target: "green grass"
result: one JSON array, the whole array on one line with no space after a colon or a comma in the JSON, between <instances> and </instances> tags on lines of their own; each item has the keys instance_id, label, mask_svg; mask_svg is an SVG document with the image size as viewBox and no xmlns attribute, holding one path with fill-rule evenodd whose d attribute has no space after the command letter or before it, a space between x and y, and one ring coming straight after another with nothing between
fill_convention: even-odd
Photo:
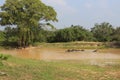
<instances>
[{"instance_id":1,"label":"green grass","mask_svg":"<svg viewBox=\"0 0 120 80\"><path fill-rule=\"evenodd\" d=\"M3 62L4 65L2 66L0 66L0 70L1 72L5 72L7 75L0 76L0 80L119 80L120 78L120 63L118 59L119 64L110 65L100 66L96 65L92 65L88 63L89 59L88 61L84 61L80 60L76 61L68 60L70 61L45 61L37 60L27 59L23 59L11 56L8 60Z\"/></svg>"}]
</instances>

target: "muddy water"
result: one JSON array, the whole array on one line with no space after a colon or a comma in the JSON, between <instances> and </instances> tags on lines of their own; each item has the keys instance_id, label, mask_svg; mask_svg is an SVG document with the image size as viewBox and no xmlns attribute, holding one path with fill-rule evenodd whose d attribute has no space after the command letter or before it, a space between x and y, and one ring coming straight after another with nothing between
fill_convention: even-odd
<instances>
[{"instance_id":1,"label":"muddy water","mask_svg":"<svg viewBox=\"0 0 120 80\"><path fill-rule=\"evenodd\" d=\"M74 52L66 52L66 49L57 49L53 48L55 49L51 48L37 48L33 47L31 48L21 49L5 50L0 50L0 53L3 53L12 55L17 57L26 58L34 59L45 60L74 60L89 59L120 59L120 49L106 49L100 50L96 52L92 52L95 50L89 50Z\"/></svg>"},{"instance_id":2,"label":"muddy water","mask_svg":"<svg viewBox=\"0 0 120 80\"><path fill-rule=\"evenodd\" d=\"M41 51L39 49L35 48L31 48L27 49L18 49L6 50L7 49L3 50L0 50L0 53L9 54L13 56L24 58L38 59L40 59L40 57Z\"/></svg>"}]
</instances>

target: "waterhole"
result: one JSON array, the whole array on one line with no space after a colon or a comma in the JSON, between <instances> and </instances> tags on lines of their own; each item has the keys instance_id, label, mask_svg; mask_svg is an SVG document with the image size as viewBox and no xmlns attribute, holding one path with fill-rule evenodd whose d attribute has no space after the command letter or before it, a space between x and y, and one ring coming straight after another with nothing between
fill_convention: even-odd
<instances>
[{"instance_id":1,"label":"waterhole","mask_svg":"<svg viewBox=\"0 0 120 80\"><path fill-rule=\"evenodd\" d=\"M96 52L94 52L94 49L81 51L71 52L66 52L66 49L49 48L39 48L31 47L33 48L20 49L4 50L0 50L0 53L9 54L17 57L26 58L36 59L43 60L47 60L45 59L52 60L70 60L68 59L72 60L87 59L120 59L120 49L103 49L99 50Z\"/></svg>"}]
</instances>

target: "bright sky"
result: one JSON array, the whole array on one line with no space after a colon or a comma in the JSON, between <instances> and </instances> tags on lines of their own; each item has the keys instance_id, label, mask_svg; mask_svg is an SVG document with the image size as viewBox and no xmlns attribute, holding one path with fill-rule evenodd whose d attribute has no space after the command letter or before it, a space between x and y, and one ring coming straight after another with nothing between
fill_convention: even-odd
<instances>
[{"instance_id":1,"label":"bright sky","mask_svg":"<svg viewBox=\"0 0 120 80\"><path fill-rule=\"evenodd\" d=\"M55 23L52 24L54 24L56 28L61 28L68 27L73 24L74 25L80 25L84 27L89 29L93 27L95 23L109 22L110 23L114 26L120 26L120 0L41 0L46 4L52 6L56 11L58 15L57 15L59 22ZM5 0L0 0L0 5L2 5L3 4Z\"/></svg>"}]
</instances>

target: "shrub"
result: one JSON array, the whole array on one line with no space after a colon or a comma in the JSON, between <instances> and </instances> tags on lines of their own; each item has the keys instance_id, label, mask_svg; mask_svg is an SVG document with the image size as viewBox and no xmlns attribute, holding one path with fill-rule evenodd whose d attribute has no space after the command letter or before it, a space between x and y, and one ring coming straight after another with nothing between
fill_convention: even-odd
<instances>
[{"instance_id":1,"label":"shrub","mask_svg":"<svg viewBox=\"0 0 120 80\"><path fill-rule=\"evenodd\" d=\"M5 60L6 60L11 56L7 55L0 54L0 66L4 65L3 64L2 61Z\"/></svg>"}]
</instances>

